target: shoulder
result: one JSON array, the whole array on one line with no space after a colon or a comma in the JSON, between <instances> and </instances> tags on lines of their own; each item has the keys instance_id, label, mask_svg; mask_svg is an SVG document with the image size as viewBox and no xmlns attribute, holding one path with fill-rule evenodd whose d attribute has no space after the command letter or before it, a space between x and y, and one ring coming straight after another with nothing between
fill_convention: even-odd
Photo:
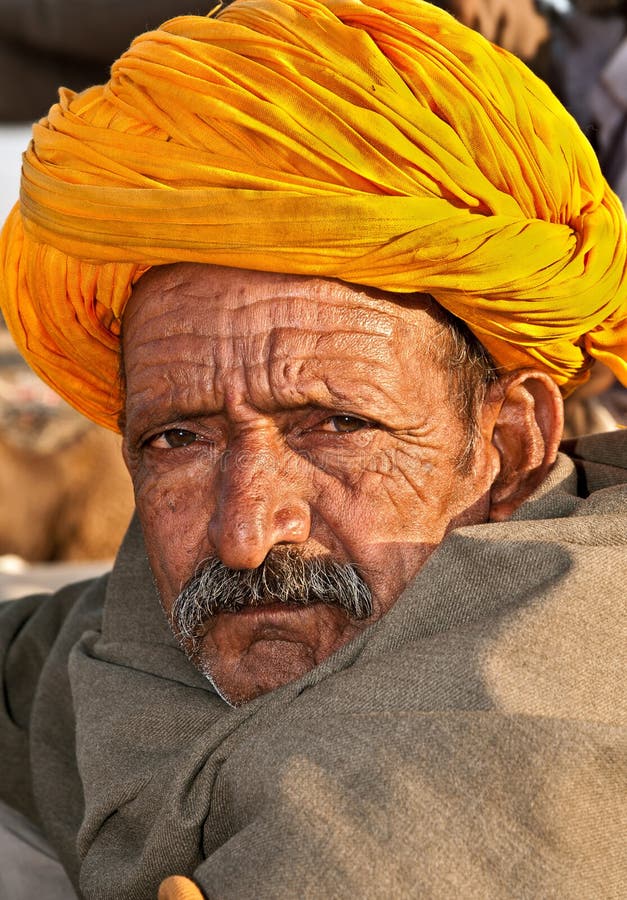
<instances>
[{"instance_id":1,"label":"shoulder","mask_svg":"<svg viewBox=\"0 0 627 900\"><path fill-rule=\"evenodd\" d=\"M562 442L561 450L574 462L578 475L578 483L580 495L587 496L596 491L609 487L627 484L627 428L600 434L590 434Z\"/></svg>"}]
</instances>

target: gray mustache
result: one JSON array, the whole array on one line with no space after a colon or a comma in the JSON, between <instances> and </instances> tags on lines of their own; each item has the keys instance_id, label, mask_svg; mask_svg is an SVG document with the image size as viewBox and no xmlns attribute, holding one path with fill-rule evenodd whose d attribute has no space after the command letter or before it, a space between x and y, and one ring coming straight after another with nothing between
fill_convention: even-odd
<instances>
[{"instance_id":1,"label":"gray mustache","mask_svg":"<svg viewBox=\"0 0 627 900\"><path fill-rule=\"evenodd\" d=\"M373 607L371 591L355 567L350 564L336 562L326 556L306 557L294 547L272 549L257 569L237 570L228 568L218 558L209 558L185 585L173 605L170 615L170 620L179 640L194 640L207 619L220 612L232 612L277 603L305 606L321 603L341 609L354 619L366 619L372 615Z\"/></svg>"}]
</instances>

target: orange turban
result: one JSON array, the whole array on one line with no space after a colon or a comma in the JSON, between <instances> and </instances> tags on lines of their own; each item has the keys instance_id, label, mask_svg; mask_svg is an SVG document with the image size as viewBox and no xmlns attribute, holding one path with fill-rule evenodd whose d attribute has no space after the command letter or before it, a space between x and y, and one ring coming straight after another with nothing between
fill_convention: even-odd
<instances>
[{"instance_id":1,"label":"orange turban","mask_svg":"<svg viewBox=\"0 0 627 900\"><path fill-rule=\"evenodd\" d=\"M602 177L595 156L576 125L546 87L517 60L428 3L412 0L238 0L215 17L179 17L138 38L113 66L110 83L76 94L64 89L48 117L33 127L33 140L24 157L21 200L6 224L1 245L3 309L14 337L32 367L62 395L92 419L114 429L121 401L117 372L120 320L133 283L152 265L183 261L334 277L395 292L425 291L468 324L500 365L509 368L532 365L549 372L565 392L584 379L592 357L600 358L627 384L626 226L623 208Z\"/></svg>"}]
</instances>

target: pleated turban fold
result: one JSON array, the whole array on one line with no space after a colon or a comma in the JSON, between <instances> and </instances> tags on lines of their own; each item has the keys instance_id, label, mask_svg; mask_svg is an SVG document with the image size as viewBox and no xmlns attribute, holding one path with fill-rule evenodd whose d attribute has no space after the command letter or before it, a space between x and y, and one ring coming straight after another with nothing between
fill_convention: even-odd
<instances>
[{"instance_id":1,"label":"pleated turban fold","mask_svg":"<svg viewBox=\"0 0 627 900\"><path fill-rule=\"evenodd\" d=\"M4 228L1 249L3 310L14 337L32 367L66 399L93 420L115 429L121 401L118 377L120 320L133 284L150 266L183 261L332 277L393 292L426 292L467 323L502 367L535 366L549 372L566 393L585 377L592 358L601 359L627 384L626 224L623 207L604 181L590 146L550 91L519 62L443 12L419 0L238 0L216 16L177 18L138 38L113 66L110 82L78 94L62 89L59 102L35 128L24 159L21 198Z\"/></svg>"}]
</instances>

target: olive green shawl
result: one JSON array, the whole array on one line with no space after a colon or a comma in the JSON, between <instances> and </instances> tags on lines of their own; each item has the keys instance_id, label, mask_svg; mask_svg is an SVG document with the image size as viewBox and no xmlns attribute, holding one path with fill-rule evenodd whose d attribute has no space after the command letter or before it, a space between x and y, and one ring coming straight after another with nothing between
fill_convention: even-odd
<instances>
[{"instance_id":1,"label":"olive green shawl","mask_svg":"<svg viewBox=\"0 0 627 900\"><path fill-rule=\"evenodd\" d=\"M110 577L61 591L56 597L10 602L0 609L6 704L0 709L3 797L40 823L84 898L154 899L162 877L177 873L192 876L208 898L466 898L623 897L627 884L625 853L625 624L627 474L625 433L578 441L576 464L563 454L540 490L508 522L461 528L448 536L386 617L301 679L236 710L228 708L186 661L171 636L152 588L139 529L133 524Z\"/></svg>"}]
</instances>

